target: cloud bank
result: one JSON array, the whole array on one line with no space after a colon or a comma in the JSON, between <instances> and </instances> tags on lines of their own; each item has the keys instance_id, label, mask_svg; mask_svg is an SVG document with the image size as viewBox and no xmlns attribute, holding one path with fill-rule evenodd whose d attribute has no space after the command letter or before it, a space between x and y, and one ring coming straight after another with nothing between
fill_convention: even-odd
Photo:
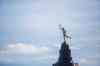
<instances>
[{"instance_id":1,"label":"cloud bank","mask_svg":"<svg viewBox=\"0 0 100 66\"><path fill-rule=\"evenodd\" d=\"M7 63L11 62L12 59L12 62L16 62L19 61L24 62L22 61L27 60L30 61L28 60L29 58L31 62L34 60L38 59L42 57L47 57L47 56L50 51L51 50L44 46L38 47L40 46L35 46L31 44L17 43L15 44L9 44L5 47L0 49L0 59L1 57L0 62Z\"/></svg>"}]
</instances>

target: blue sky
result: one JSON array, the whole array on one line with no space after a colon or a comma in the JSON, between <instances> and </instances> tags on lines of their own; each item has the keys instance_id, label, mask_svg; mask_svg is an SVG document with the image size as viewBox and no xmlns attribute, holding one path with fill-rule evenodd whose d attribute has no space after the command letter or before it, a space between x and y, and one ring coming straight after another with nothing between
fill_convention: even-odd
<instances>
[{"instance_id":1,"label":"blue sky","mask_svg":"<svg viewBox=\"0 0 100 66\"><path fill-rule=\"evenodd\" d=\"M99 66L100 56L99 50L100 46L100 22L100 6L100 1L98 0L0 0L0 63L9 64L32 64L38 66L50 66L57 61L58 53L62 41L62 36L61 32L58 27L59 24L62 24L72 35L72 40L71 45L72 55L74 62L78 62L80 65L81 66Z\"/></svg>"}]
</instances>

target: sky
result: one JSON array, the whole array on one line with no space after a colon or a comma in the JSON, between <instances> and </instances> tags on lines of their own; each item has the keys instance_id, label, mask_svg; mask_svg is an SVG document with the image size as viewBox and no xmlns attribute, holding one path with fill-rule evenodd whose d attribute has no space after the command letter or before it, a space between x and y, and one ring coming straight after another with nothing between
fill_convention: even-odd
<instances>
[{"instance_id":1,"label":"sky","mask_svg":"<svg viewBox=\"0 0 100 66\"><path fill-rule=\"evenodd\" d=\"M79 63L80 66L99 66L100 60L100 21L100 1L98 0L0 0L0 64L27 64L31 64L30 66L34 65L35 66L50 66L57 61L59 55L59 51L61 44L63 41L63 39L61 31L58 26L60 24L72 35L72 39L70 47L72 52L72 57L75 63Z\"/></svg>"}]
</instances>

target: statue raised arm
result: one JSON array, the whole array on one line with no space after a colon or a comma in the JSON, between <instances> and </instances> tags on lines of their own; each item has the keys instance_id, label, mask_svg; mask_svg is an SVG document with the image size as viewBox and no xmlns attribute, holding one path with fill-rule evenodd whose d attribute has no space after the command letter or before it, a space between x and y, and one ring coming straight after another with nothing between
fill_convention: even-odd
<instances>
[{"instance_id":1,"label":"statue raised arm","mask_svg":"<svg viewBox=\"0 0 100 66\"><path fill-rule=\"evenodd\" d=\"M63 28L60 24L59 26L62 31L64 40L65 42L67 37L67 39L71 39L71 35L70 37L67 32L64 27Z\"/></svg>"}]
</instances>

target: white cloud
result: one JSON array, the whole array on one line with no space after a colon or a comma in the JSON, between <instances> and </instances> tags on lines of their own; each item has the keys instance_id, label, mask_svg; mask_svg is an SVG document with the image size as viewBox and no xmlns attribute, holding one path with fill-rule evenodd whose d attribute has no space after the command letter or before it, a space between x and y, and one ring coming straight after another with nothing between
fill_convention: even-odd
<instances>
[{"instance_id":1,"label":"white cloud","mask_svg":"<svg viewBox=\"0 0 100 66\"><path fill-rule=\"evenodd\" d=\"M50 50L49 48L45 46L40 46L42 47L38 46L35 46L31 44L18 43L14 44L9 44L5 47L0 49L0 59L1 57L0 62L8 63L15 62L15 63L18 62L18 63L21 62L30 62L28 61L32 62L34 59L34 61L42 57L47 57Z\"/></svg>"},{"instance_id":2,"label":"white cloud","mask_svg":"<svg viewBox=\"0 0 100 66\"><path fill-rule=\"evenodd\" d=\"M90 66L98 64L98 60L91 58L81 58L80 61L81 66L82 65L86 64L87 65L92 65Z\"/></svg>"},{"instance_id":3,"label":"white cloud","mask_svg":"<svg viewBox=\"0 0 100 66\"><path fill-rule=\"evenodd\" d=\"M73 50L80 50L80 47L73 46L69 47Z\"/></svg>"},{"instance_id":4,"label":"white cloud","mask_svg":"<svg viewBox=\"0 0 100 66\"><path fill-rule=\"evenodd\" d=\"M34 46L31 44L18 43L16 44L8 44L8 46L7 47L0 50L0 54L30 54L37 55L44 54L48 53L49 49L48 48L44 46L40 47Z\"/></svg>"}]
</instances>

